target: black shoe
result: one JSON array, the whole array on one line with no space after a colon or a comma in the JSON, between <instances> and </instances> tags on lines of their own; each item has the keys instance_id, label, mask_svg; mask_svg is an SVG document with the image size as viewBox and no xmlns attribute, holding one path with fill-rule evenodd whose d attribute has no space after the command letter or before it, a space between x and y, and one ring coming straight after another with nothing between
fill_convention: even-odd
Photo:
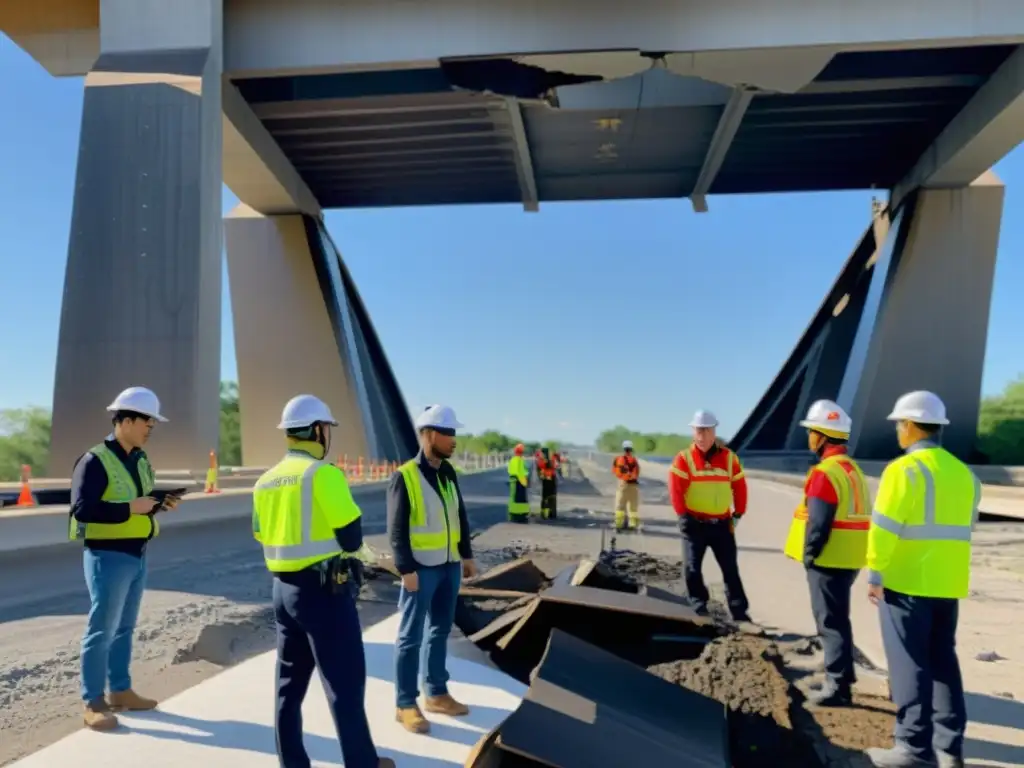
<instances>
[{"instance_id":1,"label":"black shoe","mask_svg":"<svg viewBox=\"0 0 1024 768\"><path fill-rule=\"evenodd\" d=\"M808 696L808 703L813 706L824 707L847 707L852 706L852 696L849 690L827 685L821 690Z\"/></svg>"},{"instance_id":2,"label":"black shoe","mask_svg":"<svg viewBox=\"0 0 1024 768\"><path fill-rule=\"evenodd\" d=\"M747 612L739 612L732 615L733 621L738 622L747 622L752 623L752 620Z\"/></svg>"}]
</instances>

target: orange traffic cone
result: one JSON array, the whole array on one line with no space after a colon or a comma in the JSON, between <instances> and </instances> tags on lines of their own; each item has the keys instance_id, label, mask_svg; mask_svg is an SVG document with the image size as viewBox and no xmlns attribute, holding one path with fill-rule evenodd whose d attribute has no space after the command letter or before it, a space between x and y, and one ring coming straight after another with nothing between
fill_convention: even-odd
<instances>
[{"instance_id":1,"label":"orange traffic cone","mask_svg":"<svg viewBox=\"0 0 1024 768\"><path fill-rule=\"evenodd\" d=\"M22 465L21 470L21 489L17 500L15 506L20 507L32 507L38 505L30 489L31 466L27 465Z\"/></svg>"},{"instance_id":2,"label":"orange traffic cone","mask_svg":"<svg viewBox=\"0 0 1024 768\"><path fill-rule=\"evenodd\" d=\"M211 450L209 456L209 467L206 474L205 493L210 494L215 494L220 493L218 486L218 464L216 452Z\"/></svg>"}]
</instances>

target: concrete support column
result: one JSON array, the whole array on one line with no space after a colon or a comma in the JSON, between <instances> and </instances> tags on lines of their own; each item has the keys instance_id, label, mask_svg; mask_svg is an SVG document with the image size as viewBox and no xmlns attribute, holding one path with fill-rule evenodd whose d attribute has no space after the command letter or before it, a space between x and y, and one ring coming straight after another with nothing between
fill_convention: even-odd
<instances>
[{"instance_id":1,"label":"concrete support column","mask_svg":"<svg viewBox=\"0 0 1024 768\"><path fill-rule=\"evenodd\" d=\"M223 0L100 0L100 56L87 76L56 370L50 475L67 476L75 458L110 431L109 415L103 410L120 389L137 385L150 387L158 394L169 423L158 428L148 449L157 469L202 468L208 452L217 446L219 429L220 327L222 237L222 126L221 97Z\"/></svg>"},{"instance_id":2,"label":"concrete support column","mask_svg":"<svg viewBox=\"0 0 1024 768\"><path fill-rule=\"evenodd\" d=\"M283 433L276 429L284 403L296 394L313 394L327 402L340 426L333 431L331 456L372 457L373 446L353 370L359 370L359 361L350 357L343 337L345 331L332 308L336 289L327 265L320 264L309 239L310 220L300 214L264 216L241 204L224 220L238 372L243 463L249 466L268 466L278 462L284 451Z\"/></svg>"},{"instance_id":3,"label":"concrete support column","mask_svg":"<svg viewBox=\"0 0 1024 768\"><path fill-rule=\"evenodd\" d=\"M966 188L922 190L898 215L881 250L839 392L839 403L849 409L855 428L850 440L855 455L865 458L889 458L897 451L892 424L885 420L899 394L919 389L933 390L945 400L951 424L944 432L943 445L962 458L968 458L975 443L992 289L1004 196L1004 184L990 171Z\"/></svg>"}]
</instances>

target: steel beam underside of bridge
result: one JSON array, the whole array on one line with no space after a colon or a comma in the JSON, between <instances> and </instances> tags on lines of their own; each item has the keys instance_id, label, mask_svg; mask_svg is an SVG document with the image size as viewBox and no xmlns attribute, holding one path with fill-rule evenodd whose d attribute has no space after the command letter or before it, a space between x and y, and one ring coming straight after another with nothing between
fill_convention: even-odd
<instances>
[{"instance_id":1,"label":"steel beam underside of bridge","mask_svg":"<svg viewBox=\"0 0 1024 768\"><path fill-rule=\"evenodd\" d=\"M918 389L933 390L945 400L951 424L944 429L943 445L962 458L971 459L975 445L990 305L1004 196L1004 185L990 171L967 188L922 190L912 196L890 217L888 210L879 210L810 324L767 391L730 443L745 455L806 455L806 432L798 425L812 401L823 398L837 400L852 416L854 427L850 442L853 455L866 459L889 459L899 452L892 424L885 420L899 394Z\"/></svg>"},{"instance_id":2,"label":"steel beam underside of bridge","mask_svg":"<svg viewBox=\"0 0 1024 768\"><path fill-rule=\"evenodd\" d=\"M223 238L222 209L224 125L228 121L237 137L252 136L237 112L227 115L222 92L221 3L217 0L194 0L187 5L150 3L141 8L132 0L104 0L104 49L87 78L57 357L50 475L67 476L76 458L110 432L110 415L103 409L121 389L139 384L156 390L169 423L160 425L147 449L159 469L201 469L218 444ZM318 217L305 215L299 180L268 193L265 176L252 179L262 202L290 212L280 218L232 225L233 239L245 242L249 253L232 254L231 280L239 361L244 460L268 463L281 455L284 441L275 429L282 406L293 395L310 391L330 403L341 426L335 433L332 452L386 459L408 457L417 450L411 422L380 343L350 277ZM275 284L252 270L256 263L284 280ZM320 311L306 324L295 320ZM331 374L317 378L318 365Z\"/></svg>"},{"instance_id":3,"label":"steel beam underside of bridge","mask_svg":"<svg viewBox=\"0 0 1024 768\"><path fill-rule=\"evenodd\" d=\"M471 203L523 203L528 209L544 201L685 197L690 195L839 189L890 188L901 183L942 132L1017 49L1010 45L940 49L850 52L835 54L809 84L794 93L757 93L655 68L620 80L565 84L567 75L501 58L385 71L262 77L236 80L234 84L325 208ZM991 150L999 157L1016 144L1006 139ZM556 92L553 106L539 98Z\"/></svg>"}]
</instances>

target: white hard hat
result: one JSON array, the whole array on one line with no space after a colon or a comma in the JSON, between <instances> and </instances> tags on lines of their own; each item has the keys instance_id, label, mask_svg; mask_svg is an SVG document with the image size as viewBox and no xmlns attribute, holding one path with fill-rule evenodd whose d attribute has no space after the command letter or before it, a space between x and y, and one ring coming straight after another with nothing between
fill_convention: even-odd
<instances>
[{"instance_id":1,"label":"white hard hat","mask_svg":"<svg viewBox=\"0 0 1024 768\"><path fill-rule=\"evenodd\" d=\"M852 422L849 416L838 404L831 400L818 400L811 405L805 419L800 422L800 426L820 432L830 437L841 438L848 438L852 428Z\"/></svg>"},{"instance_id":2,"label":"white hard hat","mask_svg":"<svg viewBox=\"0 0 1024 768\"><path fill-rule=\"evenodd\" d=\"M713 413L707 410L699 410L695 412L689 426L693 428L702 428L717 427L719 422Z\"/></svg>"},{"instance_id":3,"label":"white hard hat","mask_svg":"<svg viewBox=\"0 0 1024 768\"><path fill-rule=\"evenodd\" d=\"M463 427L464 425L457 421L454 410L448 406L440 405L431 405L418 415L415 421L415 428L420 429L429 428L455 430Z\"/></svg>"},{"instance_id":4,"label":"white hard hat","mask_svg":"<svg viewBox=\"0 0 1024 768\"><path fill-rule=\"evenodd\" d=\"M283 409L278 429L298 429L311 426L316 423L324 423L337 426L338 422L334 418L328 406L318 398L311 395L304 394L295 396L287 402Z\"/></svg>"},{"instance_id":5,"label":"white hard hat","mask_svg":"<svg viewBox=\"0 0 1024 768\"><path fill-rule=\"evenodd\" d=\"M625 450L629 449L633 449L633 442L630 440L624 440L622 444L622 449Z\"/></svg>"},{"instance_id":6,"label":"white hard hat","mask_svg":"<svg viewBox=\"0 0 1024 768\"><path fill-rule=\"evenodd\" d=\"M934 393L927 391L915 391L903 395L897 400L892 412L887 418L892 421L910 421L922 424L935 425L946 425L950 423L946 414L946 408L942 400Z\"/></svg>"},{"instance_id":7,"label":"white hard hat","mask_svg":"<svg viewBox=\"0 0 1024 768\"><path fill-rule=\"evenodd\" d=\"M160 402L154 392L144 387L131 387L121 392L105 410L112 412L121 411L132 411L152 418L160 422L169 421L160 414Z\"/></svg>"}]
</instances>

